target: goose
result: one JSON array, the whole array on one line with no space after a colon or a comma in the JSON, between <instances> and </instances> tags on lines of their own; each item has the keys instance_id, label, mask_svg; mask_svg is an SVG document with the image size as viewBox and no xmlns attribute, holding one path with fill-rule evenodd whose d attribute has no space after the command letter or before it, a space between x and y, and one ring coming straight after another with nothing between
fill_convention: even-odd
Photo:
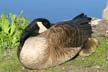
<instances>
[{"instance_id":1,"label":"goose","mask_svg":"<svg viewBox=\"0 0 108 72\"><path fill-rule=\"evenodd\" d=\"M20 40L20 42L17 53L18 54L18 58L21 64L25 67L31 69L40 69L47 68L49 67L58 65L63 63L73 58L83 50L83 48L87 41L89 44L89 38L91 38L92 30L91 25L89 23L91 20L91 18L86 16L86 15L82 13L71 20L59 22L53 24L52 25L48 19L41 19L43 18L36 19L29 24L24 30L22 33ZM83 51L83 52L81 54L85 52Z\"/></svg>"},{"instance_id":2,"label":"goose","mask_svg":"<svg viewBox=\"0 0 108 72\"><path fill-rule=\"evenodd\" d=\"M43 18L37 18L35 19L29 24L28 25L23 31L20 37L20 42L17 52L18 58L20 53L20 52L26 39L30 37L31 36L36 36L37 35L44 30L45 30L51 27L53 24L48 21L47 19ZM40 25L35 25L38 24ZM40 30L40 28L41 28L41 29Z\"/></svg>"}]
</instances>

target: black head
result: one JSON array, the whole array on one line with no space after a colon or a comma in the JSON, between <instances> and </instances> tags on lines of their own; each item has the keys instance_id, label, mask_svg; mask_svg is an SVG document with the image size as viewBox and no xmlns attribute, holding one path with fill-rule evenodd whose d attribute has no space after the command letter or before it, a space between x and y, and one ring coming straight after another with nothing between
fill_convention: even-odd
<instances>
[{"instance_id":1,"label":"black head","mask_svg":"<svg viewBox=\"0 0 108 72\"><path fill-rule=\"evenodd\" d=\"M36 21L34 22L41 22L47 29L51 27L51 25L48 19L42 18L38 18L34 20Z\"/></svg>"},{"instance_id":2,"label":"black head","mask_svg":"<svg viewBox=\"0 0 108 72\"><path fill-rule=\"evenodd\" d=\"M34 20L34 21L37 27L38 25L39 29L38 33L42 33L43 32L52 26L51 25L51 24L47 19L43 18L38 18Z\"/></svg>"}]
</instances>

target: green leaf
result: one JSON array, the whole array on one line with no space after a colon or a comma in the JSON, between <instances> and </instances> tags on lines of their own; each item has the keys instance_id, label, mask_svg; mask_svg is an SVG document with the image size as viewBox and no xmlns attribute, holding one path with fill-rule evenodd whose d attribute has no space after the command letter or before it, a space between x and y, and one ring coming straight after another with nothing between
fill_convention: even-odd
<instances>
[{"instance_id":1,"label":"green leaf","mask_svg":"<svg viewBox=\"0 0 108 72\"><path fill-rule=\"evenodd\" d=\"M16 15L12 14L9 14L9 17L11 18L11 22L10 33L11 37L15 31L16 27L15 21Z\"/></svg>"},{"instance_id":2,"label":"green leaf","mask_svg":"<svg viewBox=\"0 0 108 72\"><path fill-rule=\"evenodd\" d=\"M9 23L8 16L7 16L4 14L2 14L1 17L1 23L0 21L2 31L3 31L8 34L9 32L10 26L9 28Z\"/></svg>"}]
</instances>

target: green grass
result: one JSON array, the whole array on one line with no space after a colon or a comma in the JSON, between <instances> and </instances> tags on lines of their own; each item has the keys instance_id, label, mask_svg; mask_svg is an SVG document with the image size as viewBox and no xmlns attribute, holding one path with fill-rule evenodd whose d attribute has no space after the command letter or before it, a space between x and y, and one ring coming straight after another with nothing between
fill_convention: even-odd
<instances>
[{"instance_id":1,"label":"green grass","mask_svg":"<svg viewBox=\"0 0 108 72\"><path fill-rule=\"evenodd\" d=\"M16 54L16 50L11 49L13 50L5 50L4 52L3 48L1 51L0 49L0 72L13 72L18 70L22 68L21 67L17 59Z\"/></svg>"},{"instance_id":2,"label":"green grass","mask_svg":"<svg viewBox=\"0 0 108 72\"><path fill-rule=\"evenodd\" d=\"M77 64L80 65L78 64L89 66L96 65L97 66L106 67L107 66L108 68L108 46L107 42L108 42L104 37L103 39L99 40L99 43L95 53L90 56L86 57L79 57L77 58L73 61L72 62L73 64Z\"/></svg>"},{"instance_id":3,"label":"green grass","mask_svg":"<svg viewBox=\"0 0 108 72\"><path fill-rule=\"evenodd\" d=\"M108 67L108 43L107 45L108 39L103 38L99 40L99 44L95 53L90 56L86 57L81 57L79 56L73 60L70 61L65 63L64 64L49 68L42 70L38 70L38 71L36 70L32 70L24 69L19 62L16 55L16 50L15 48L6 50L5 49L1 49L0 47L0 72L62 72L63 68L65 67L70 68L70 66L89 66L87 67L91 66L89 67L95 66L99 66L105 68L103 67Z\"/></svg>"}]
</instances>

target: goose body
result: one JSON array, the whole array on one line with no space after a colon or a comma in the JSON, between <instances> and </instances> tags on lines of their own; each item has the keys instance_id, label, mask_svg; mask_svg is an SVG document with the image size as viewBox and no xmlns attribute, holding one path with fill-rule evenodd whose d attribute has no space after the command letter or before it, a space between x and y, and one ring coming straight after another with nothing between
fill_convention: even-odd
<instances>
[{"instance_id":1,"label":"goose body","mask_svg":"<svg viewBox=\"0 0 108 72\"><path fill-rule=\"evenodd\" d=\"M69 21L59 22L49 28L41 33L33 33L38 35L34 36L31 36L27 38L24 42L22 46L19 47L18 55L19 57L20 62L26 67L32 69L39 69L46 68L48 67L57 65L69 60L76 56L80 51L83 45L88 39L89 37L90 39L92 31L91 29L91 25L87 23L92 19L83 14L82 14L76 17L72 20Z\"/></svg>"}]
</instances>

